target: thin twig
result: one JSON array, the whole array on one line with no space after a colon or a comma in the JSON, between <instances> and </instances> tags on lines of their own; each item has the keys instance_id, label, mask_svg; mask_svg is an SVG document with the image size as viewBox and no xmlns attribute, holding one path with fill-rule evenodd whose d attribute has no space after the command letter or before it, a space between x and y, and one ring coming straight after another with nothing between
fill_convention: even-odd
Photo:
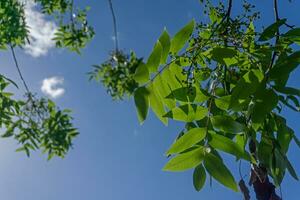
<instances>
[{"instance_id":1,"label":"thin twig","mask_svg":"<svg viewBox=\"0 0 300 200\"><path fill-rule=\"evenodd\" d=\"M22 81L23 84L25 88L27 93L29 94L31 93L27 84L23 76L18 63L14 49L12 45L10 45L10 47L12 54L14 62L18 72L19 76Z\"/></svg>"},{"instance_id":2,"label":"thin twig","mask_svg":"<svg viewBox=\"0 0 300 200\"><path fill-rule=\"evenodd\" d=\"M227 75L227 67L228 66L224 65L224 89L226 94L228 94L228 90L229 90L228 84L226 79ZM232 4L233 3L232 0L229 0L229 4L227 12L227 23L229 23L230 17L231 16ZM224 40L226 48L229 45L227 44L228 42L226 38ZM227 26L225 31L225 35L228 34L228 29L229 27Z\"/></svg>"},{"instance_id":3,"label":"thin twig","mask_svg":"<svg viewBox=\"0 0 300 200\"><path fill-rule=\"evenodd\" d=\"M112 0L108 0L110 9L112 16L113 23L114 35L115 48L116 54L119 50L118 38L117 25L116 16L114 10L112 2Z\"/></svg>"},{"instance_id":4,"label":"thin twig","mask_svg":"<svg viewBox=\"0 0 300 200\"><path fill-rule=\"evenodd\" d=\"M74 17L76 17L74 11L74 0L72 0L71 3L70 14L70 18L72 29L72 31L75 31L75 24Z\"/></svg>"},{"instance_id":5,"label":"thin twig","mask_svg":"<svg viewBox=\"0 0 300 200\"><path fill-rule=\"evenodd\" d=\"M275 60L277 56L276 47L279 41L280 33L279 28L278 28L276 33L275 46L274 44L275 49L272 56L270 64L266 72L266 76L268 77L268 75L274 64ZM278 22L280 20L279 15L278 8L278 4L277 0L273 0L274 8L275 22Z\"/></svg>"},{"instance_id":6,"label":"thin twig","mask_svg":"<svg viewBox=\"0 0 300 200\"><path fill-rule=\"evenodd\" d=\"M242 169L242 163L240 159L239 164L239 171L240 179L243 179L242 172L241 167Z\"/></svg>"},{"instance_id":7,"label":"thin twig","mask_svg":"<svg viewBox=\"0 0 300 200\"><path fill-rule=\"evenodd\" d=\"M43 120L43 119L42 115L37 107L37 106L31 91L30 91L28 86L22 74L21 70L19 66L18 59L17 61L16 55L14 49L14 48L11 44L10 47L12 54L13 59L18 72L20 78L23 84L26 91L26 95L28 96L29 101L31 101L33 108L36 112L41 121Z\"/></svg>"}]
</instances>

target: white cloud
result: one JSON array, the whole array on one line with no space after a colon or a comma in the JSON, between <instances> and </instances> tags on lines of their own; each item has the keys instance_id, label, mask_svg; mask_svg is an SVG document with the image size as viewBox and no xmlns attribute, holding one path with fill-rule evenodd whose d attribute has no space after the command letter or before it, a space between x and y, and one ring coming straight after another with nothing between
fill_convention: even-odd
<instances>
[{"instance_id":1,"label":"white cloud","mask_svg":"<svg viewBox=\"0 0 300 200\"><path fill-rule=\"evenodd\" d=\"M57 98L62 96L65 92L65 89L60 87L56 87L59 85L62 85L64 83L64 79L61 77L54 76L54 77L45 78L42 83L41 90L44 94L49 96L53 98Z\"/></svg>"},{"instance_id":2,"label":"white cloud","mask_svg":"<svg viewBox=\"0 0 300 200\"><path fill-rule=\"evenodd\" d=\"M27 0L25 6L25 12L26 22L29 29L29 37L30 43L25 45L24 48L26 53L34 57L37 57L42 56L47 54L49 49L53 48L55 46L55 42L51 39L55 36L55 34L58 28L55 23L46 19L45 15L40 12L36 9L36 4L32 1L34 0Z\"/></svg>"}]
</instances>

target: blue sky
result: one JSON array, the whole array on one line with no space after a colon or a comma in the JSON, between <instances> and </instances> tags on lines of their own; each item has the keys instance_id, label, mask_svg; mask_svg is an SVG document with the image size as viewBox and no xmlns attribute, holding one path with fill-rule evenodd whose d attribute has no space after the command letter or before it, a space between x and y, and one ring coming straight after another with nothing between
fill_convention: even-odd
<instances>
[{"instance_id":1,"label":"blue sky","mask_svg":"<svg viewBox=\"0 0 300 200\"><path fill-rule=\"evenodd\" d=\"M182 127L182 124L172 123L167 127L163 126L152 114L142 127L138 124L133 101L113 102L101 85L89 82L86 73L91 69L91 65L103 62L107 57L108 52L113 48L111 18L106 0L85 0L84 4L91 5L90 22L95 25L97 35L93 41L83 52L81 56L62 50L51 49L46 55L37 58L24 53L24 51L17 51L19 61L25 77L30 86L31 90L43 95L40 89L43 79L54 76L63 77L65 94L54 100L62 107L68 107L74 111L75 123L81 134L75 141L73 148L64 160L55 158L48 163L45 157L36 152L29 159L23 153L15 153L16 145L15 141L7 139L0 140L0 194L3 199L12 200L117 200L142 200L164 199L181 200L206 199L210 200L225 199L238 200L242 199L241 194L233 192L213 181L212 189L207 182L206 187L199 193L194 190L192 184L192 171L181 173L168 173L161 170L167 160L163 154ZM172 34L193 18L205 20L202 14L202 8L197 0L178 1L174 0L115 0L114 3L118 19L120 46L127 51L131 49L135 50L139 56L147 56L164 27ZM300 26L299 17L299 2L290 3L286 0L280 3L280 16L290 18L290 23ZM1 73L18 80L16 71L9 53L0 52ZM300 183L293 180L288 174L282 186L283 198L288 199L296 199ZM272 7L271 1L261 0L252 2L258 2L265 23L270 23L273 19ZM290 126L300 135L299 114L285 111ZM292 142L292 147L289 153L290 159L294 165L296 170L300 173L299 151ZM300 71L294 73L289 85L299 87L300 83L299 79ZM233 159L227 158L226 162L237 173L237 166L232 164ZM248 166L244 164L244 173L248 172ZM258 29L263 25L258 21ZM17 94L23 94L21 89ZM235 172L235 178L239 178Z\"/></svg>"}]
</instances>

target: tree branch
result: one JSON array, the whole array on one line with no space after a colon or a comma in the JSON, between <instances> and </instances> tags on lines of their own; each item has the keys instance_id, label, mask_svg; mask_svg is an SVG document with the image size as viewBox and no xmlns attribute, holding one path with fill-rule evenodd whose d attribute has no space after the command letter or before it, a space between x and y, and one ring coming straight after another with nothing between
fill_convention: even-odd
<instances>
[{"instance_id":1,"label":"tree branch","mask_svg":"<svg viewBox=\"0 0 300 200\"><path fill-rule=\"evenodd\" d=\"M10 47L12 54L13 59L18 72L20 78L25 88L27 93L29 94L31 93L27 84L23 76L18 63L14 49L12 45L10 45Z\"/></svg>"},{"instance_id":2,"label":"tree branch","mask_svg":"<svg viewBox=\"0 0 300 200\"><path fill-rule=\"evenodd\" d=\"M112 0L108 0L110 9L112 16L113 24L114 34L115 50L117 53L119 50L118 38L117 25L116 16L114 10L112 2Z\"/></svg>"},{"instance_id":3,"label":"tree branch","mask_svg":"<svg viewBox=\"0 0 300 200\"><path fill-rule=\"evenodd\" d=\"M278 22L280 20L279 15L278 8L278 4L277 0L273 0L273 6L275 18L275 22ZM275 49L272 56L270 64L266 72L266 76L268 77L268 74L269 72L272 68L274 64L275 60L277 56L277 54L276 49ZM276 33L276 37L274 47L276 48L277 45L279 41L280 33L279 28L278 28Z\"/></svg>"}]
</instances>

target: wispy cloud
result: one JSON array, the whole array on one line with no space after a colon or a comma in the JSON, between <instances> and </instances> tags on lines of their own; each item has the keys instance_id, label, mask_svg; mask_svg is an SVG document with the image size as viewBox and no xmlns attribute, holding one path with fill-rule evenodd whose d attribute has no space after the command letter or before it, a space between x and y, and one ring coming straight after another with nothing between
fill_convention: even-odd
<instances>
[{"instance_id":1,"label":"wispy cloud","mask_svg":"<svg viewBox=\"0 0 300 200\"><path fill-rule=\"evenodd\" d=\"M62 96L65 92L65 89L57 86L62 85L64 83L64 79L61 77L54 76L54 77L45 78L42 83L41 90L44 94L49 96L53 98L57 98Z\"/></svg>"},{"instance_id":2,"label":"wispy cloud","mask_svg":"<svg viewBox=\"0 0 300 200\"><path fill-rule=\"evenodd\" d=\"M34 57L37 57L42 56L47 54L49 50L55 46L55 42L51 39L54 37L57 30L57 27L55 23L46 19L45 15L38 11L36 7L36 5L33 0L27 0L25 6L25 14L27 26L29 27L29 32L30 30L29 37L30 43L29 43L24 46L25 52Z\"/></svg>"}]
</instances>

